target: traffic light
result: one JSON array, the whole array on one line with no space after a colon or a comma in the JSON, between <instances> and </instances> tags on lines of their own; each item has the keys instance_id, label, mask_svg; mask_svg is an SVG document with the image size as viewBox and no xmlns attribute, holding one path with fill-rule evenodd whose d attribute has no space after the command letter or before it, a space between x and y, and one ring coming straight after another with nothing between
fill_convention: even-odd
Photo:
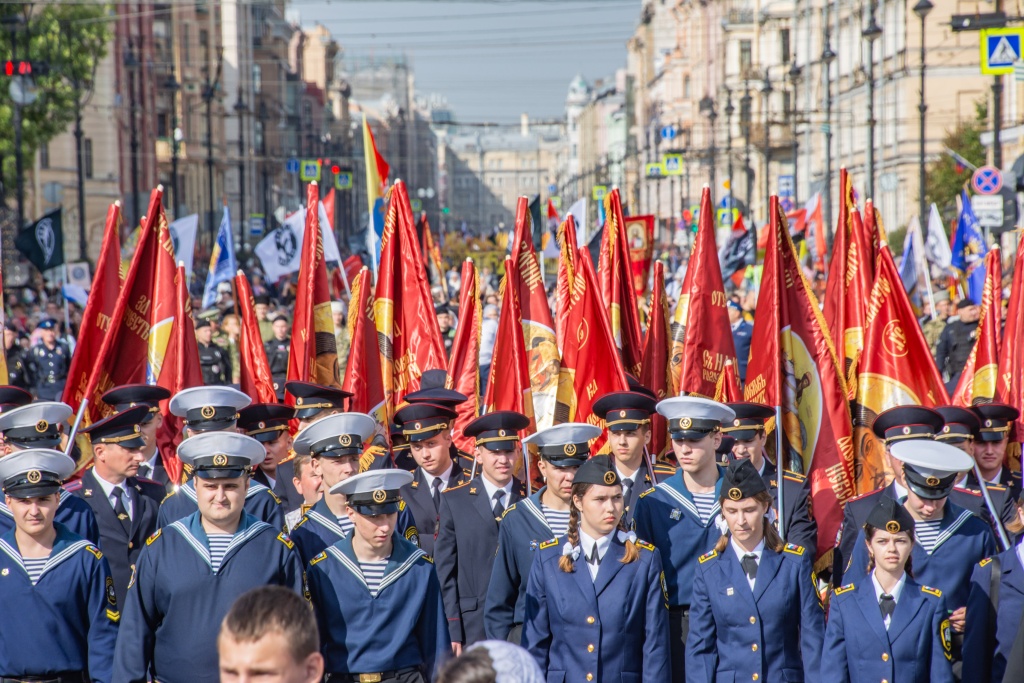
<instances>
[{"instance_id":1,"label":"traffic light","mask_svg":"<svg viewBox=\"0 0 1024 683\"><path fill-rule=\"evenodd\" d=\"M331 170L332 174L336 176L337 175L341 172L341 169L339 165L336 164L331 166Z\"/></svg>"},{"instance_id":2,"label":"traffic light","mask_svg":"<svg viewBox=\"0 0 1024 683\"><path fill-rule=\"evenodd\" d=\"M451 211L452 210L448 207L446 206L442 208L442 213L445 214L449 214Z\"/></svg>"},{"instance_id":3,"label":"traffic light","mask_svg":"<svg viewBox=\"0 0 1024 683\"><path fill-rule=\"evenodd\" d=\"M9 60L5 62L4 69L5 76L31 76L34 70L32 62L23 60Z\"/></svg>"}]
</instances>

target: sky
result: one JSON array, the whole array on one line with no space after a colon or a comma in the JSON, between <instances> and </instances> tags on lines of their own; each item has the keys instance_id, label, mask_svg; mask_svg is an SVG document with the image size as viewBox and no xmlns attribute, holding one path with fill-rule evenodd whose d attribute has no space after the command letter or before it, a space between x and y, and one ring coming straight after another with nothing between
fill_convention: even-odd
<instances>
[{"instance_id":1,"label":"sky","mask_svg":"<svg viewBox=\"0 0 1024 683\"><path fill-rule=\"evenodd\" d=\"M560 0L544 2L517 0L290 0L289 9L298 12L303 27L319 22L329 29L346 54L356 56L389 56L404 53L412 62L418 96L435 93L445 97L459 122L516 123L524 111L533 119L562 118L568 85L578 73L589 81L609 77L626 63L626 42L638 22L641 0Z\"/></svg>"}]
</instances>

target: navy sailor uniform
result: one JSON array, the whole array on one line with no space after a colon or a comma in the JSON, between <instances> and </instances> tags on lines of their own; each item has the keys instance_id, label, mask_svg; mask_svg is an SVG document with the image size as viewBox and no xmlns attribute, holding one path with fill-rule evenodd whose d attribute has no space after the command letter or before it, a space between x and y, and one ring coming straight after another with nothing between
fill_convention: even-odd
<instances>
[{"instance_id":1,"label":"navy sailor uniform","mask_svg":"<svg viewBox=\"0 0 1024 683\"><path fill-rule=\"evenodd\" d=\"M1012 547L997 556L998 562L988 557L975 567L972 575L966 615L966 626L963 649L963 683L1002 683L1005 679L1007 666L1024 614L1024 571L1019 554L1019 547ZM999 570L998 587L998 613L993 616L991 603L992 573L998 563Z\"/></svg>"},{"instance_id":2,"label":"navy sailor uniform","mask_svg":"<svg viewBox=\"0 0 1024 683\"><path fill-rule=\"evenodd\" d=\"M433 566L424 552L395 532L392 536L393 548L375 597L371 595L351 545L351 535L345 537L315 557L308 566L309 587L318 621L326 673L356 674L379 673L417 667L431 681L437 667L450 655L451 644L438 580Z\"/></svg>"},{"instance_id":3,"label":"navy sailor uniform","mask_svg":"<svg viewBox=\"0 0 1024 683\"><path fill-rule=\"evenodd\" d=\"M824 633L824 611L816 589L813 571L813 553L799 545L788 543L781 552L763 548L752 590L731 542L722 553L712 551L700 557L695 576L691 600L690 627L686 649L686 683L710 682L727 680L802 681L809 683L825 679L819 675L821 650Z\"/></svg>"},{"instance_id":4,"label":"navy sailor uniform","mask_svg":"<svg viewBox=\"0 0 1024 683\"><path fill-rule=\"evenodd\" d=\"M291 541L280 530L245 513L216 573L211 566L208 538L202 526L199 512L161 529L148 540L137 562L135 575L129 588L114 659L114 677L120 683L142 683L152 678L163 683L217 683L219 679L218 658L216 644L221 622L235 600L250 589L265 585L281 585L305 596L303 565Z\"/></svg>"},{"instance_id":5,"label":"navy sailor uniform","mask_svg":"<svg viewBox=\"0 0 1024 683\"><path fill-rule=\"evenodd\" d=\"M281 501L270 489L254 480L250 479L244 506L245 512L281 531L286 528ZM190 480L175 492L168 495L161 504L158 517L158 527L163 528L194 513L198 510L194 480Z\"/></svg>"},{"instance_id":6,"label":"navy sailor uniform","mask_svg":"<svg viewBox=\"0 0 1024 683\"><path fill-rule=\"evenodd\" d=\"M61 489L59 504L54 519L54 523L64 524L70 532L87 540L95 545L99 545L101 536L93 510L86 502L78 498L68 491ZM0 535L13 530L15 527L12 512L0 497Z\"/></svg>"},{"instance_id":7,"label":"navy sailor uniform","mask_svg":"<svg viewBox=\"0 0 1024 683\"><path fill-rule=\"evenodd\" d=\"M55 523L57 534L51 553L36 584L32 584L21 557L13 531L6 532L0 539L0 602L3 606L4 618L0 619L0 677L10 678L45 677L89 671L90 680L105 683L112 680L112 658L120 617L109 566L101 551L88 541L74 534L63 525Z\"/></svg>"},{"instance_id":8,"label":"navy sailor uniform","mask_svg":"<svg viewBox=\"0 0 1024 683\"><path fill-rule=\"evenodd\" d=\"M638 541L639 557L633 562L624 565L625 545L614 532L596 575L592 578L581 552L571 573L563 572L559 566L567 536L541 543L529 573L522 644L536 660L550 683L560 683L592 681L631 683L662 683L669 679L670 665L667 613L661 580L662 569L659 551L646 542Z\"/></svg>"},{"instance_id":9,"label":"navy sailor uniform","mask_svg":"<svg viewBox=\"0 0 1024 683\"><path fill-rule=\"evenodd\" d=\"M307 563L327 548L346 536L345 531L322 497L306 512L292 530L290 536L304 563ZM399 502L399 509L396 527L401 535L417 546L419 539L411 514L403 502Z\"/></svg>"},{"instance_id":10,"label":"navy sailor uniform","mask_svg":"<svg viewBox=\"0 0 1024 683\"><path fill-rule=\"evenodd\" d=\"M823 679L832 683L877 683L882 680L903 683L950 683L954 680L950 660L950 629L946 604L942 591L919 584L907 576L893 611L888 629L886 629L872 579L867 577L838 588L832 593L822 655Z\"/></svg>"}]
</instances>

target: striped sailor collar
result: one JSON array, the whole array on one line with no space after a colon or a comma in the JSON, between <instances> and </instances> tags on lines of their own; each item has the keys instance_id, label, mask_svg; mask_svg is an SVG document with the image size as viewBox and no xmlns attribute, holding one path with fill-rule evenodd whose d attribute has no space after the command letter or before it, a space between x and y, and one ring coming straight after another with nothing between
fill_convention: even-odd
<instances>
[{"instance_id":1,"label":"striped sailor collar","mask_svg":"<svg viewBox=\"0 0 1024 683\"><path fill-rule=\"evenodd\" d=\"M933 553L939 547L955 535L956 531L974 516L970 511L947 501L943 513L943 517L939 526L939 532L932 550Z\"/></svg>"},{"instance_id":2,"label":"striped sailor collar","mask_svg":"<svg viewBox=\"0 0 1024 683\"><path fill-rule=\"evenodd\" d=\"M248 489L246 493L246 500L265 490L269 490L268 487L258 482L250 477ZM191 479L178 490L195 503L197 501L197 495L195 489L195 479Z\"/></svg>"},{"instance_id":3,"label":"striped sailor collar","mask_svg":"<svg viewBox=\"0 0 1024 683\"><path fill-rule=\"evenodd\" d=\"M186 541L205 561L212 568L209 546L209 539L201 522L201 513L197 511L189 516L171 524L167 528L177 531ZM249 540L265 529L270 529L270 525L243 511L239 524L225 553L221 563L221 569L232 554Z\"/></svg>"},{"instance_id":4,"label":"striped sailor collar","mask_svg":"<svg viewBox=\"0 0 1024 683\"><path fill-rule=\"evenodd\" d=\"M100 552L93 544L71 532L65 525L55 521L56 536L51 553L41 573L40 578L48 572L76 554L80 550L87 547L94 548L96 552ZM0 537L0 553L6 555L24 571L25 569L21 554L15 538L15 529L12 529Z\"/></svg>"},{"instance_id":5,"label":"striped sailor collar","mask_svg":"<svg viewBox=\"0 0 1024 683\"><path fill-rule=\"evenodd\" d=\"M700 517L692 495L684 483L683 470L679 469L676 473L656 485L656 489L663 492L673 501L678 503L692 515L694 519L699 521ZM708 526L714 523L714 519L721 508L720 498L725 469L720 466L716 466L718 471L718 478L715 485L714 498L715 502L710 516L704 526Z\"/></svg>"},{"instance_id":6,"label":"striped sailor collar","mask_svg":"<svg viewBox=\"0 0 1024 683\"><path fill-rule=\"evenodd\" d=\"M554 535L552 530L542 510L542 495L546 489L546 485L532 495L520 501L517 505L523 508L529 514L535 517L548 531L550 535L549 538Z\"/></svg>"},{"instance_id":7,"label":"striped sailor collar","mask_svg":"<svg viewBox=\"0 0 1024 683\"><path fill-rule=\"evenodd\" d=\"M414 566L419 558L427 556L425 552L399 534L396 530L392 536L393 547L391 555L388 559L384 574L378 588L377 597L381 596L385 589L396 582ZM352 535L345 537L326 549L326 553L332 557L361 583L365 589L369 591L364 579L360 565L352 547Z\"/></svg>"},{"instance_id":8,"label":"striped sailor collar","mask_svg":"<svg viewBox=\"0 0 1024 683\"><path fill-rule=\"evenodd\" d=\"M346 533L331 510L322 496L310 509L306 511L305 516L311 523L315 523L333 533L339 538L345 537Z\"/></svg>"}]
</instances>

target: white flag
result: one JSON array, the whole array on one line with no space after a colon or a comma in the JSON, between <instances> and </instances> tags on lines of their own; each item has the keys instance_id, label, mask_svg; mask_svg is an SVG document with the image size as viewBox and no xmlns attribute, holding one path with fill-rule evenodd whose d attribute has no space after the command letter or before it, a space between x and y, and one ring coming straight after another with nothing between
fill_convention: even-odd
<instances>
[{"instance_id":1,"label":"white flag","mask_svg":"<svg viewBox=\"0 0 1024 683\"><path fill-rule=\"evenodd\" d=\"M930 211L927 234L924 245L924 251L928 261L943 269L951 268L952 256L951 248L936 205L932 203Z\"/></svg>"},{"instance_id":2,"label":"white flag","mask_svg":"<svg viewBox=\"0 0 1024 683\"><path fill-rule=\"evenodd\" d=\"M299 270L305 226L306 209L302 208L285 218L281 226L266 236L254 249L261 262L268 281L275 282L281 278ZM334 235L321 204L319 208L321 232L324 248L325 261L341 263L340 253Z\"/></svg>"},{"instance_id":3,"label":"white flag","mask_svg":"<svg viewBox=\"0 0 1024 683\"><path fill-rule=\"evenodd\" d=\"M193 272L193 261L195 245L199 222L198 213L180 218L174 221L168 226L174 248L175 259L184 265L186 275L190 280Z\"/></svg>"},{"instance_id":4,"label":"white flag","mask_svg":"<svg viewBox=\"0 0 1024 683\"><path fill-rule=\"evenodd\" d=\"M572 214L576 224L577 238L577 248L585 246L589 243L588 236L587 213L587 201L584 196L570 206L565 218Z\"/></svg>"}]
</instances>

